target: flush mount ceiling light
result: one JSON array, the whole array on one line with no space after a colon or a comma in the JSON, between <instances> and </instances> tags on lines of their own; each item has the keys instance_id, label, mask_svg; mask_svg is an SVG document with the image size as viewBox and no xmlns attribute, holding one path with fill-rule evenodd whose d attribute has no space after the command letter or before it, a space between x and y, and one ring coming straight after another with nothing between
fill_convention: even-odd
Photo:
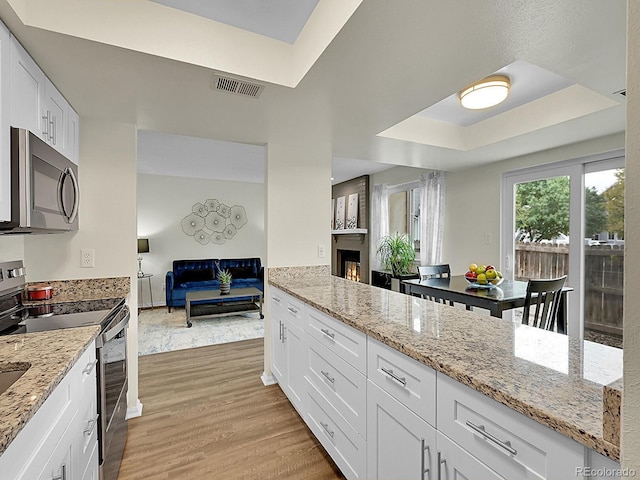
<instances>
[{"instance_id":1,"label":"flush mount ceiling light","mask_svg":"<svg viewBox=\"0 0 640 480\"><path fill-rule=\"evenodd\" d=\"M500 75L494 75L477 82L464 89L459 92L460 101L462 106L468 109L485 109L497 105L506 99L509 93L510 83L509 77Z\"/></svg>"}]
</instances>

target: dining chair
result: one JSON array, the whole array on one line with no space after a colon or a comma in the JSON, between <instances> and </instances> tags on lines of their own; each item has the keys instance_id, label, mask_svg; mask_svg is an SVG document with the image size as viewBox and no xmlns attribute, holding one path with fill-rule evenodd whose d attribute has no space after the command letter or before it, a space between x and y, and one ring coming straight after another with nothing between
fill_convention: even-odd
<instances>
[{"instance_id":1,"label":"dining chair","mask_svg":"<svg viewBox=\"0 0 640 480\"><path fill-rule=\"evenodd\" d=\"M558 313L561 301L562 290L567 276L565 275L561 277L552 279L531 279L528 281L522 320L523 324L552 331L557 331L557 323ZM533 311L533 315L531 317L531 311Z\"/></svg>"},{"instance_id":2,"label":"dining chair","mask_svg":"<svg viewBox=\"0 0 640 480\"><path fill-rule=\"evenodd\" d=\"M440 265L434 265L418 266L418 272L421 280L432 278L447 278L451 276L450 272L450 268L449 264L442 264Z\"/></svg>"},{"instance_id":3,"label":"dining chair","mask_svg":"<svg viewBox=\"0 0 640 480\"><path fill-rule=\"evenodd\" d=\"M417 266L420 279L421 280L436 278L449 278L451 275L450 268L449 264L442 264L436 265ZM436 302L446 304L447 301L430 295L422 295L422 297ZM455 306L453 301L448 302L451 306Z\"/></svg>"}]
</instances>

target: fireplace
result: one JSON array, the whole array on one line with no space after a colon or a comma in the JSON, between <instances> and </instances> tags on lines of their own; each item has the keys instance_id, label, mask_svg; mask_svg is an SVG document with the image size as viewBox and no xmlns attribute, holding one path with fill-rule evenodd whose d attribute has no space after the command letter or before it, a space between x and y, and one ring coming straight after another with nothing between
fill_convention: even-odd
<instances>
[{"instance_id":1,"label":"fireplace","mask_svg":"<svg viewBox=\"0 0 640 480\"><path fill-rule=\"evenodd\" d=\"M354 250L345 250L337 249L337 257L339 268L338 276L351 280L359 282L361 281L361 274L360 251Z\"/></svg>"}]
</instances>

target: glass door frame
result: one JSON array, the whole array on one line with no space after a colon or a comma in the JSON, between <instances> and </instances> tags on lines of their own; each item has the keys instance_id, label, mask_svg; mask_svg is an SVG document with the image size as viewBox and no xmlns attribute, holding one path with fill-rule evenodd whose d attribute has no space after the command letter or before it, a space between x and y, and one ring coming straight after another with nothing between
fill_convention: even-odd
<instances>
[{"instance_id":1,"label":"glass door frame","mask_svg":"<svg viewBox=\"0 0 640 480\"><path fill-rule=\"evenodd\" d=\"M569 239L580 239L569 243L569 285L575 290L568 295L568 321L567 330L568 336L584 339L584 292L585 282L583 273L584 269L584 235L585 223L584 212L585 194L584 179L585 173L615 168L624 168L624 150L617 150L611 152L508 172L502 173L500 255L502 272L505 277L514 280L515 241L514 237L515 227L515 188L517 184L561 176L568 176L570 181L570 204Z\"/></svg>"}]
</instances>

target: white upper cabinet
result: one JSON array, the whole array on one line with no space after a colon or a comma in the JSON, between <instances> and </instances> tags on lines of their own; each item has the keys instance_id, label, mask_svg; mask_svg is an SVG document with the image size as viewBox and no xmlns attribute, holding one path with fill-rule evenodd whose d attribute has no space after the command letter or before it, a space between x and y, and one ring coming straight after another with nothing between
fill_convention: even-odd
<instances>
[{"instance_id":1,"label":"white upper cabinet","mask_svg":"<svg viewBox=\"0 0 640 480\"><path fill-rule=\"evenodd\" d=\"M76 164L78 163L78 115L63 96L19 43L15 37L11 37L11 97L10 125L30 130Z\"/></svg>"},{"instance_id":2,"label":"white upper cabinet","mask_svg":"<svg viewBox=\"0 0 640 480\"><path fill-rule=\"evenodd\" d=\"M10 163L10 132L9 128L10 108L8 100L10 96L10 67L11 63L10 40L10 35L9 31L4 24L0 21L0 222L11 221L11 177L10 172L11 168Z\"/></svg>"}]
</instances>

